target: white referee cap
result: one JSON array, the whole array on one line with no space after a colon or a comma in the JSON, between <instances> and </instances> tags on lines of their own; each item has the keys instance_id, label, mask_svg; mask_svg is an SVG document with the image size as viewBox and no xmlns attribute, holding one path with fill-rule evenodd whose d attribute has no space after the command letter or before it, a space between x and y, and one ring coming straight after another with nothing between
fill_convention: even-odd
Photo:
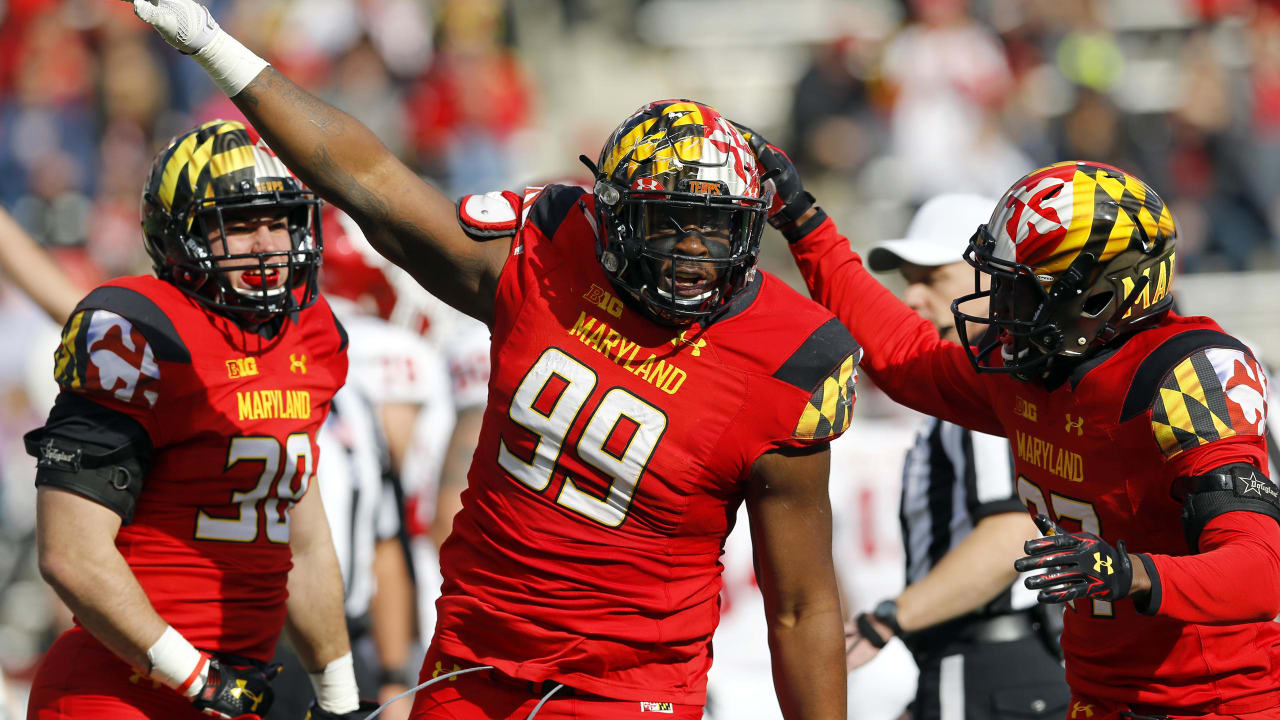
<instances>
[{"instance_id":1,"label":"white referee cap","mask_svg":"<svg viewBox=\"0 0 1280 720\"><path fill-rule=\"evenodd\" d=\"M969 240L978 226L987 222L997 201L977 194L961 193L949 193L935 196L924 203L916 213L909 224L904 238L881 241L873 245L867 255L867 264L873 272L895 271L904 262L927 267L941 266L960 261Z\"/></svg>"}]
</instances>

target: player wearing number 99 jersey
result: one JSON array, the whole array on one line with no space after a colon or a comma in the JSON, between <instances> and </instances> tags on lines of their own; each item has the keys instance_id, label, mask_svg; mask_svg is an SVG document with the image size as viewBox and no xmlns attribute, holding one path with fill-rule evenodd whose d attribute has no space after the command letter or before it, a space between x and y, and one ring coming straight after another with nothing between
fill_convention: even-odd
<instances>
[{"instance_id":1,"label":"player wearing number 99 jersey","mask_svg":"<svg viewBox=\"0 0 1280 720\"><path fill-rule=\"evenodd\" d=\"M122 277L95 289L79 303L64 329L54 361L61 392L45 426L28 434L28 448L38 459L40 557L43 573L76 614L77 626L57 640L34 679L29 717L175 717L265 715L270 704L268 661L288 612L308 668L349 675L339 576L318 492L311 491L317 461L316 434L347 371L345 333L314 287L320 244L315 200L261 142L254 144L241 124L216 120L181 135L157 158L143 196L144 233L158 276Z\"/></svg>"},{"instance_id":2,"label":"player wearing number 99 jersey","mask_svg":"<svg viewBox=\"0 0 1280 720\"><path fill-rule=\"evenodd\" d=\"M719 589L718 555L737 505L747 502L780 702L787 717L841 718L845 707L840 601L831 556L827 441L845 430L852 410L857 345L829 314L755 268L770 197L744 136L712 107L682 99L648 103L622 122L606 142L594 169L593 193L553 186L527 197L498 193L451 202L416 176L357 121L294 85L220 29L207 10L192 0L134 0L134 13L201 65L302 179L356 220L373 247L450 305L488 324L494 337L487 412L454 531L442 547L443 588L435 637L421 674L438 682L415 697L413 718L632 717L649 711L700 719ZM473 671L440 681L446 671Z\"/></svg>"}]
</instances>

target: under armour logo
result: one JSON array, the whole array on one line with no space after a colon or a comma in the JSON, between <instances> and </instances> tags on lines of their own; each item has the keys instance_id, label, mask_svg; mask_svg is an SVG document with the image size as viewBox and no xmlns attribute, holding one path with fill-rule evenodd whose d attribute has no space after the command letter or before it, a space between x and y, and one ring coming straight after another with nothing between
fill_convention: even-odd
<instances>
[{"instance_id":1,"label":"under armour logo","mask_svg":"<svg viewBox=\"0 0 1280 720\"><path fill-rule=\"evenodd\" d=\"M161 685L160 681L145 675L139 670L131 668L132 672L128 680L133 684L138 684L145 680L151 682L153 689L159 689Z\"/></svg>"},{"instance_id":2,"label":"under armour logo","mask_svg":"<svg viewBox=\"0 0 1280 720\"><path fill-rule=\"evenodd\" d=\"M1113 559L1110 557L1103 558L1100 552L1095 552L1093 555L1095 562L1093 569L1095 573L1100 573L1104 566L1106 570L1107 575L1114 574L1112 566Z\"/></svg>"},{"instance_id":3,"label":"under armour logo","mask_svg":"<svg viewBox=\"0 0 1280 720\"><path fill-rule=\"evenodd\" d=\"M230 693L233 698L238 700L243 696L252 700L252 704L249 709L251 712L256 711L259 705L262 701L265 693L254 693L248 690L246 681L243 679L236 679L236 687L231 689Z\"/></svg>"},{"instance_id":4,"label":"under armour logo","mask_svg":"<svg viewBox=\"0 0 1280 720\"><path fill-rule=\"evenodd\" d=\"M678 346L684 344L693 348L691 353L693 357L699 357L701 353L701 349L707 345L707 340L700 338L691 341L685 337L686 330L682 330L677 337L672 339L670 342L673 346Z\"/></svg>"},{"instance_id":5,"label":"under armour logo","mask_svg":"<svg viewBox=\"0 0 1280 720\"><path fill-rule=\"evenodd\" d=\"M1083 432L1084 416L1079 416L1074 418L1069 412L1066 415L1065 431L1069 433L1074 429L1078 436L1082 436Z\"/></svg>"},{"instance_id":6,"label":"under armour logo","mask_svg":"<svg viewBox=\"0 0 1280 720\"><path fill-rule=\"evenodd\" d=\"M446 672L459 672L462 668L454 662L451 671L446 671L443 665L442 661L436 661L435 665L435 669L432 674L432 678L435 678ZM450 682L456 681L458 677L454 676L448 678Z\"/></svg>"},{"instance_id":7,"label":"under armour logo","mask_svg":"<svg viewBox=\"0 0 1280 720\"><path fill-rule=\"evenodd\" d=\"M1083 717L1088 718L1093 716L1094 712L1091 704L1085 704L1078 701L1073 702L1070 718L1075 718L1080 717L1080 713L1083 713Z\"/></svg>"},{"instance_id":8,"label":"under armour logo","mask_svg":"<svg viewBox=\"0 0 1280 720\"><path fill-rule=\"evenodd\" d=\"M307 357L305 354L300 356L300 357L292 353L290 355L290 371L294 373L301 372L303 375L307 373L306 363Z\"/></svg>"}]
</instances>

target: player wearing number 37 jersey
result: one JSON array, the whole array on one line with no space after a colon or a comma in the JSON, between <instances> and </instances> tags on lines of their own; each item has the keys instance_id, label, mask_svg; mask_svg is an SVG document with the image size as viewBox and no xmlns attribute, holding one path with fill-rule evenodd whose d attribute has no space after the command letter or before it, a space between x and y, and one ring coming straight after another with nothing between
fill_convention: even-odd
<instances>
[{"instance_id":1,"label":"player wearing number 37 jersey","mask_svg":"<svg viewBox=\"0 0 1280 720\"><path fill-rule=\"evenodd\" d=\"M357 709L341 605L341 582L318 492L311 490L317 462L316 434L347 371L346 335L315 288L319 253L317 203L262 142L255 143L240 123L213 121L181 135L157 157L143 195L143 231L158 276L113 279L84 297L67 323L54 361L61 392L45 426L28 435L28 448L38 459L40 561L43 573L76 614L77 626L56 641L34 678L29 718L264 717L271 702L270 680L275 670L266 666L288 613L303 660L328 680L352 680L346 698L319 693L332 712Z\"/></svg>"}]
</instances>

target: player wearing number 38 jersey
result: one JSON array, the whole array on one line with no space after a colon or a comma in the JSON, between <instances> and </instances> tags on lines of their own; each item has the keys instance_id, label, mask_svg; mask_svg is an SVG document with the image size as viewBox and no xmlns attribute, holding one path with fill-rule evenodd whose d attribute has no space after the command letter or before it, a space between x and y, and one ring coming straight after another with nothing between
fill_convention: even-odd
<instances>
[{"instance_id":1,"label":"player wearing number 38 jersey","mask_svg":"<svg viewBox=\"0 0 1280 720\"><path fill-rule=\"evenodd\" d=\"M318 202L262 143L254 143L241 123L213 121L181 135L157 157L143 195L143 231L158 276L113 279L84 297L65 326L53 369L62 390L45 426L27 435L28 448L38 459L38 526L42 572L76 614L77 626L56 641L34 679L28 718L264 717L271 703L269 660L288 613L302 660L331 683L351 680L350 692L318 694L333 712L357 709L341 605L341 582L318 492L311 489L317 462L316 434L347 374L346 335L315 288L319 254Z\"/></svg>"}]
</instances>

